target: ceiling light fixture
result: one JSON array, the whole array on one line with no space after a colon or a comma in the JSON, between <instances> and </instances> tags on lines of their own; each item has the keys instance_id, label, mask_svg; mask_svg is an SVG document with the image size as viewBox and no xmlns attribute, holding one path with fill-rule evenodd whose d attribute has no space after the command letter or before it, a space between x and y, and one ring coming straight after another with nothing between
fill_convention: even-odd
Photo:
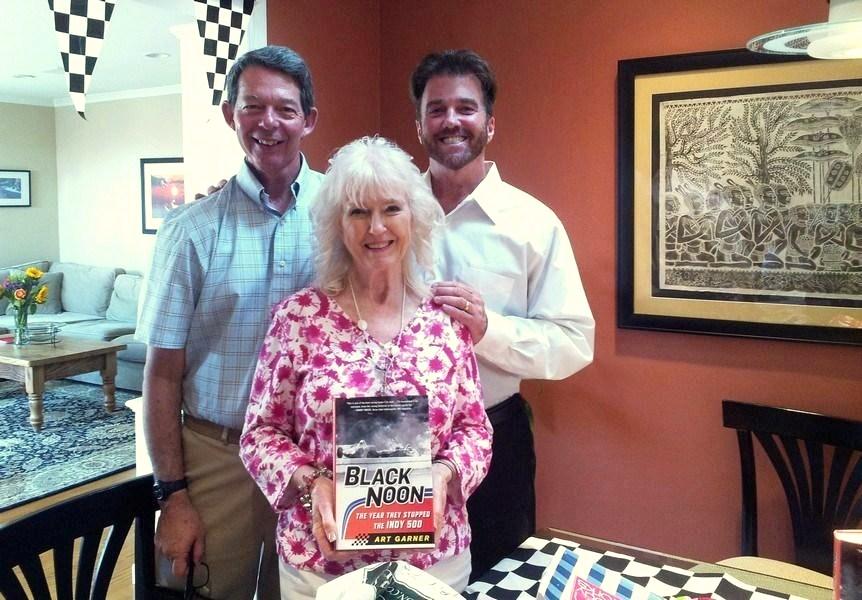
<instances>
[{"instance_id":1,"label":"ceiling light fixture","mask_svg":"<svg viewBox=\"0 0 862 600\"><path fill-rule=\"evenodd\" d=\"M749 50L763 53L808 55L814 58L837 59L862 58L862 0L829 0L828 22L808 25L766 33L750 40L746 45Z\"/></svg>"}]
</instances>

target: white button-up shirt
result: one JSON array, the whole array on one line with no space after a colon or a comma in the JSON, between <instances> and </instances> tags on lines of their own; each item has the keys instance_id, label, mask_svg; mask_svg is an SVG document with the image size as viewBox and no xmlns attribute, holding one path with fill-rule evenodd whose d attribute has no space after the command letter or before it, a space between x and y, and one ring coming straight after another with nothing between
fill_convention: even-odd
<instances>
[{"instance_id":1,"label":"white button-up shirt","mask_svg":"<svg viewBox=\"0 0 862 600\"><path fill-rule=\"evenodd\" d=\"M582 284L572 248L562 224L550 209L535 198L503 181L494 163L486 163L486 176L473 192L446 216L445 230L437 245L437 275L439 279L460 281L475 288L484 298L488 320L487 332L476 347L486 407L492 407L518 391L522 379L564 379L593 361L595 323Z\"/></svg>"}]
</instances>

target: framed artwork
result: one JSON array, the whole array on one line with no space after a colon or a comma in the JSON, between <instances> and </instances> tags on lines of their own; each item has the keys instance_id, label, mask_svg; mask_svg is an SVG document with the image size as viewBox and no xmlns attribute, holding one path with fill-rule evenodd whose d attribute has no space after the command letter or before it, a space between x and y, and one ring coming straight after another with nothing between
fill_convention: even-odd
<instances>
[{"instance_id":1,"label":"framed artwork","mask_svg":"<svg viewBox=\"0 0 862 600\"><path fill-rule=\"evenodd\" d=\"M172 210L185 203L183 158L140 158L142 219L142 233L147 234L155 234L166 215Z\"/></svg>"},{"instance_id":2,"label":"framed artwork","mask_svg":"<svg viewBox=\"0 0 862 600\"><path fill-rule=\"evenodd\" d=\"M619 327L853 344L862 343L862 60L831 61L756 54L745 49L619 61L618 68L618 321Z\"/></svg>"},{"instance_id":3,"label":"framed artwork","mask_svg":"<svg viewBox=\"0 0 862 600\"><path fill-rule=\"evenodd\" d=\"M30 170L0 170L0 207L27 207L31 206L30 182Z\"/></svg>"}]
</instances>

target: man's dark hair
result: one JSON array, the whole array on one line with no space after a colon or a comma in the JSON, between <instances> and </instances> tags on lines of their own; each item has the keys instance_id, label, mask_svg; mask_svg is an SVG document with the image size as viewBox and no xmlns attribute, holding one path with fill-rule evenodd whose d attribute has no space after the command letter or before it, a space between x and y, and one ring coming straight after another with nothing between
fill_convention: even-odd
<instances>
[{"instance_id":1,"label":"man's dark hair","mask_svg":"<svg viewBox=\"0 0 862 600\"><path fill-rule=\"evenodd\" d=\"M472 75L477 78L482 88L485 110L488 116L492 116L497 87L495 77L488 63L480 56L472 50L463 49L459 50L447 50L437 53L431 53L425 56L416 67L411 77L411 96L415 106L417 117L421 119L421 99L428 81L434 76L445 75Z\"/></svg>"},{"instance_id":2,"label":"man's dark hair","mask_svg":"<svg viewBox=\"0 0 862 600\"><path fill-rule=\"evenodd\" d=\"M249 51L237 59L227 75L225 87L227 94L227 102L232 105L236 104L240 76L247 67L254 66L260 66L284 73L295 81L300 90L300 99L303 112L307 115L315 105L313 85L310 72L305 62L301 56L291 49L283 46L271 45Z\"/></svg>"}]
</instances>

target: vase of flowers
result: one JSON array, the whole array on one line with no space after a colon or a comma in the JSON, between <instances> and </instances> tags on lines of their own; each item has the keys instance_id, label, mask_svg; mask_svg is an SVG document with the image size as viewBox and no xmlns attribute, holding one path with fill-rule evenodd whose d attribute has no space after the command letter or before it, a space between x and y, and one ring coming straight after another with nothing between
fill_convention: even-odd
<instances>
[{"instance_id":1,"label":"vase of flowers","mask_svg":"<svg viewBox=\"0 0 862 600\"><path fill-rule=\"evenodd\" d=\"M15 325L14 338L14 345L25 345L29 343L28 322L29 315L35 313L38 305L42 304L48 299L48 289L46 285L40 285L39 283L44 273L36 267L30 267L23 271L15 271L11 272L0 288L0 299L8 298L14 311L14 321Z\"/></svg>"}]
</instances>

